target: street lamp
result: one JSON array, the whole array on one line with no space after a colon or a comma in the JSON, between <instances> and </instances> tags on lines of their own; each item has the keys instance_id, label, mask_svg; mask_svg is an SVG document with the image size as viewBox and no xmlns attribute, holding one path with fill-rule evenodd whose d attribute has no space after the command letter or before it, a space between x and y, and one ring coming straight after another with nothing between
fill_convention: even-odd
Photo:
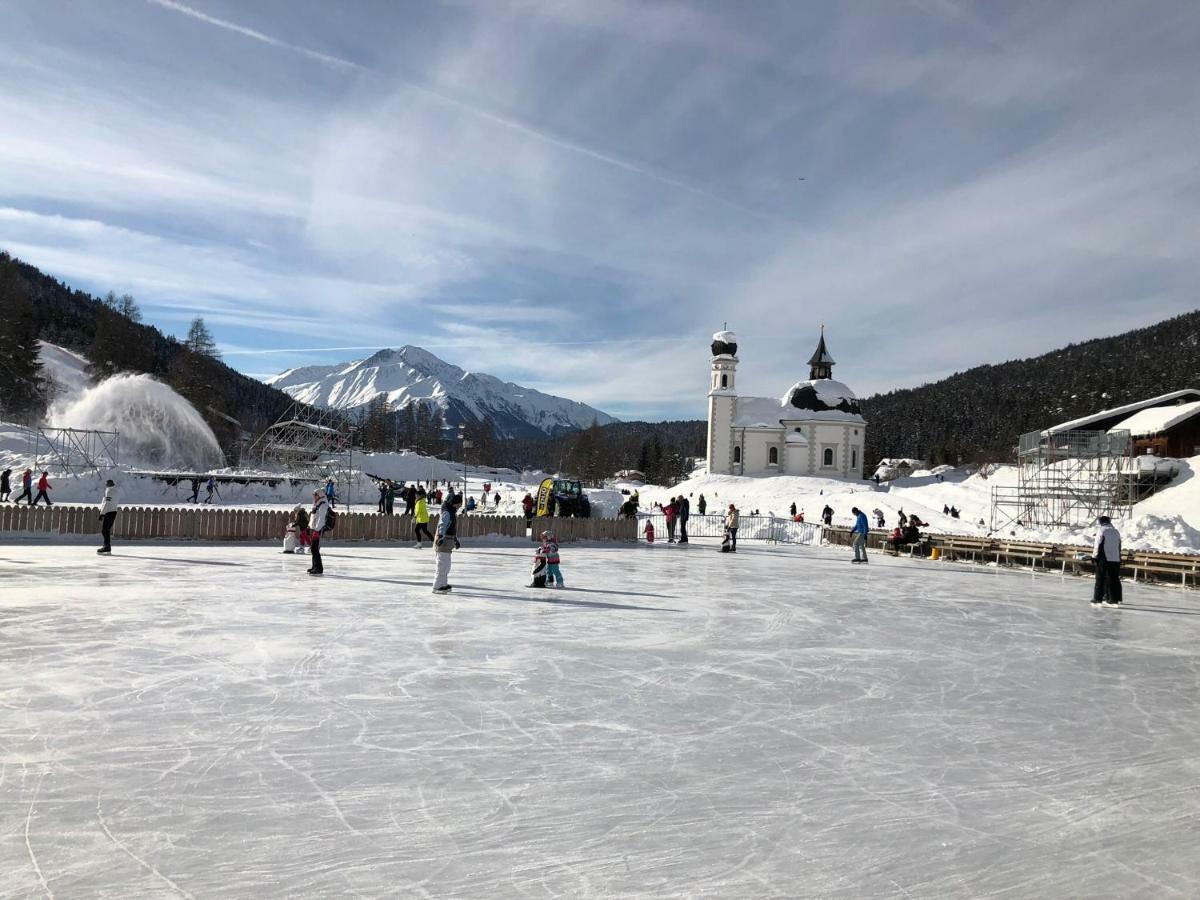
<instances>
[{"instance_id":1,"label":"street lamp","mask_svg":"<svg viewBox=\"0 0 1200 900\"><path fill-rule=\"evenodd\" d=\"M466 450L473 448L473 442L466 438L466 427L465 423L458 424L458 438L461 444L462 450L463 484L463 496L465 499L467 484L467 467Z\"/></svg>"},{"instance_id":2,"label":"street lamp","mask_svg":"<svg viewBox=\"0 0 1200 900\"><path fill-rule=\"evenodd\" d=\"M353 449L355 433L360 429L355 425L349 425L350 436L348 469L346 481L347 489L346 508L346 512L350 512L352 505L352 490L353 466Z\"/></svg>"}]
</instances>

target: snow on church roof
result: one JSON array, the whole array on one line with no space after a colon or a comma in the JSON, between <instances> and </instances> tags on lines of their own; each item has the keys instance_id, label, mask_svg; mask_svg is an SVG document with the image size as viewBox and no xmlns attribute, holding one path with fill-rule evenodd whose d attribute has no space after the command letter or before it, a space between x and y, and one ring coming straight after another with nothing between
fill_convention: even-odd
<instances>
[{"instance_id":1,"label":"snow on church roof","mask_svg":"<svg viewBox=\"0 0 1200 900\"><path fill-rule=\"evenodd\" d=\"M1109 431L1129 431L1132 438L1147 437L1162 433L1200 412L1200 400L1176 405L1144 408L1115 426Z\"/></svg>"},{"instance_id":2,"label":"snow on church roof","mask_svg":"<svg viewBox=\"0 0 1200 900\"><path fill-rule=\"evenodd\" d=\"M757 397L737 397L736 410L733 423L734 427L765 427L778 428L785 422L821 421L865 424L865 420L857 411L857 402L852 391L842 383L824 379L797 383L781 399ZM807 398L813 393L820 404L826 408L818 409L811 405L799 407L791 402L796 390L813 389L801 395Z\"/></svg>"}]
</instances>

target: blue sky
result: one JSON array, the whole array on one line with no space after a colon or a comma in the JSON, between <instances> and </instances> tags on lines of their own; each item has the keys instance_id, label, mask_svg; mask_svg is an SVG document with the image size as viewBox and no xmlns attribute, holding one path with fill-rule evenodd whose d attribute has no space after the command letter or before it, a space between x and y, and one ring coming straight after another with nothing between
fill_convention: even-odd
<instances>
[{"instance_id":1,"label":"blue sky","mask_svg":"<svg viewBox=\"0 0 1200 900\"><path fill-rule=\"evenodd\" d=\"M690 3L631 0L503 0L406 3L196 0L9 0L0 32L0 246L80 288L134 293L150 322L176 335L203 314L231 365L251 374L367 356L371 348L416 343L459 365L574 398L627 418L703 417L709 335L726 321L740 335L742 391L775 395L801 377L823 321L840 376L861 394L929 381L972 365L1026 356L1196 308L1200 268L1200 3L1030 2Z\"/></svg>"}]
</instances>

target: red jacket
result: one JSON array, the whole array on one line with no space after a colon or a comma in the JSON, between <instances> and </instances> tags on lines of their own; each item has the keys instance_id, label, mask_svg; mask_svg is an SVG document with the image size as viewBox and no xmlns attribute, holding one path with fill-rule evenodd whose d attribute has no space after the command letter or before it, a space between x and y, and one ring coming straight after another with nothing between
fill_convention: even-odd
<instances>
[{"instance_id":1,"label":"red jacket","mask_svg":"<svg viewBox=\"0 0 1200 900\"><path fill-rule=\"evenodd\" d=\"M47 476L44 474L39 478L38 485L38 491L44 491L52 489L49 483Z\"/></svg>"},{"instance_id":2,"label":"red jacket","mask_svg":"<svg viewBox=\"0 0 1200 900\"><path fill-rule=\"evenodd\" d=\"M678 508L676 504L672 503L663 508L663 512L665 517L668 522L672 522L677 518L678 512Z\"/></svg>"}]
</instances>

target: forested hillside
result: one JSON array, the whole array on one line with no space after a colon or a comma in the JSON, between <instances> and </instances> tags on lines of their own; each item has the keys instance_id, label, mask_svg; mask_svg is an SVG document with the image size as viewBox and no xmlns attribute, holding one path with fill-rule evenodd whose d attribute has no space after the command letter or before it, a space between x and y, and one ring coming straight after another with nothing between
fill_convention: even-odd
<instances>
[{"instance_id":1,"label":"forested hillside","mask_svg":"<svg viewBox=\"0 0 1200 900\"><path fill-rule=\"evenodd\" d=\"M241 431L256 433L283 413L293 401L286 394L232 369L217 358L215 345L202 320L196 319L184 341L164 334L156 328L142 323L135 299L129 296L97 298L69 287L0 250L0 416L20 421L38 421L52 398L54 389L37 363L37 339L58 344L85 355L92 363L92 374L97 378L121 372L149 373L165 381L193 403L213 429L230 459L235 459Z\"/></svg>"},{"instance_id":2,"label":"forested hillside","mask_svg":"<svg viewBox=\"0 0 1200 900\"><path fill-rule=\"evenodd\" d=\"M1179 389L1200 386L1200 310L1116 336L1074 344L1039 357L976 367L932 384L872 396L861 401L862 412L869 422L866 451L869 465L884 457L899 456L927 459L935 463L1012 459L1019 435L1104 409Z\"/></svg>"},{"instance_id":3,"label":"forested hillside","mask_svg":"<svg viewBox=\"0 0 1200 900\"><path fill-rule=\"evenodd\" d=\"M617 422L551 438L512 440L499 443L496 459L499 464L519 468L528 467L569 472L590 483L598 484L623 468L641 470L651 483L668 484L683 479L690 470L689 458L704 457L707 431L704 421Z\"/></svg>"}]
</instances>

